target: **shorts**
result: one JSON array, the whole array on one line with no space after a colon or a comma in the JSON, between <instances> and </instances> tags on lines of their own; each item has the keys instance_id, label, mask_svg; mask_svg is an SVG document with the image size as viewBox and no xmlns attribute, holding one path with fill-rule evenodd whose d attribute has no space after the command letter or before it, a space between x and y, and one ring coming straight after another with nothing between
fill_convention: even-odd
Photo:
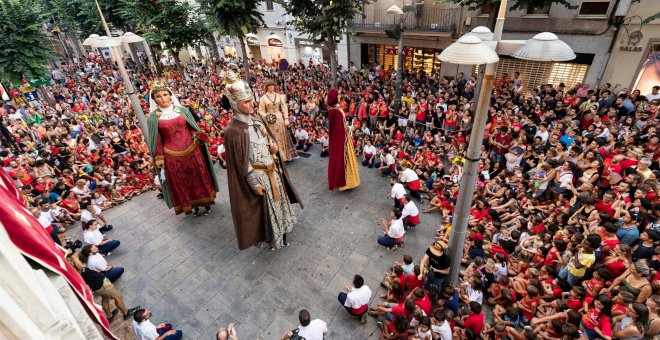
<instances>
[{"instance_id":1,"label":"shorts","mask_svg":"<svg viewBox=\"0 0 660 340\"><path fill-rule=\"evenodd\" d=\"M99 289L93 292L96 294L102 297L103 298L113 299L121 294L119 292L115 287L112 283L111 283L109 279L105 278L103 282L103 286Z\"/></svg>"}]
</instances>

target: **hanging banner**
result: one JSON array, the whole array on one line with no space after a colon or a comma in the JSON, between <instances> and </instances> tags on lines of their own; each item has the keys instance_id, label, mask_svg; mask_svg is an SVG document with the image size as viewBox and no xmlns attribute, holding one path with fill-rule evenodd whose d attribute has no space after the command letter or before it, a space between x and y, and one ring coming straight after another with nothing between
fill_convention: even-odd
<instances>
[{"instance_id":1,"label":"hanging banner","mask_svg":"<svg viewBox=\"0 0 660 340\"><path fill-rule=\"evenodd\" d=\"M35 87L29 85L25 85L20 88L21 91L23 95L28 102L35 101L38 99L38 95L37 90Z\"/></svg>"}]
</instances>

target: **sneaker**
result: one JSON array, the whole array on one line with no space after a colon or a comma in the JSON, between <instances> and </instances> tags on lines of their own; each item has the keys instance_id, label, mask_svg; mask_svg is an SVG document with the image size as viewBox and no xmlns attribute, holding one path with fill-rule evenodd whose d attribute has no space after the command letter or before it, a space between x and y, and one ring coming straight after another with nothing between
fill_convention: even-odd
<instances>
[{"instance_id":1,"label":"sneaker","mask_svg":"<svg viewBox=\"0 0 660 340\"><path fill-rule=\"evenodd\" d=\"M378 328L381 328L382 330L383 326L383 322L379 321L377 323Z\"/></svg>"},{"instance_id":2,"label":"sneaker","mask_svg":"<svg viewBox=\"0 0 660 340\"><path fill-rule=\"evenodd\" d=\"M365 324L367 321L367 314L365 313L361 315L360 320L360 324Z\"/></svg>"},{"instance_id":3,"label":"sneaker","mask_svg":"<svg viewBox=\"0 0 660 340\"><path fill-rule=\"evenodd\" d=\"M386 248L389 250L387 251L394 251L399 247L395 245L391 247Z\"/></svg>"}]
</instances>

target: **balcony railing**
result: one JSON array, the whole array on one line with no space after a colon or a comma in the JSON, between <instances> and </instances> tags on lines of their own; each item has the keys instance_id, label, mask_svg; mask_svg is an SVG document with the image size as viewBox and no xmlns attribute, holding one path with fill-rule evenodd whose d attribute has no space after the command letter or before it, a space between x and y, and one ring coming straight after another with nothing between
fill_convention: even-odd
<instances>
[{"instance_id":1,"label":"balcony railing","mask_svg":"<svg viewBox=\"0 0 660 340\"><path fill-rule=\"evenodd\" d=\"M430 9L422 9L416 12L412 12L408 13L404 22L404 28L408 31L421 31L454 32L456 29L456 24L460 9L441 9L434 8ZM385 10L372 10L365 13L366 17L357 17L350 21L353 28L357 30L383 30L396 22L396 16L387 14Z\"/></svg>"}]
</instances>

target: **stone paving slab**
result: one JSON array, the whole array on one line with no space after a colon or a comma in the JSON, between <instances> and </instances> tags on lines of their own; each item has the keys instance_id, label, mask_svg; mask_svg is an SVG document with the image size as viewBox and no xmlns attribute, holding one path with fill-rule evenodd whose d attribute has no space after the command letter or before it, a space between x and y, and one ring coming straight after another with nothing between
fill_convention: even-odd
<instances>
[{"instance_id":1,"label":"stone paving slab","mask_svg":"<svg viewBox=\"0 0 660 340\"><path fill-rule=\"evenodd\" d=\"M379 283L386 269L405 254L411 254L417 263L432 239L434 230L439 222L438 215L423 215L417 230L408 233L405 247L390 253L375 242L383 229L375 222L381 217L388 217L392 201L385 198L390 188L385 178L379 176L376 170L361 167L362 186L349 192L328 192L326 179L327 159L319 158L316 145L312 150L312 157L299 159L287 164L288 171L305 204L304 210L295 207L299 220L289 238L291 246L275 251L255 247L242 251L238 250L229 206L225 171L216 166L220 190L211 214L199 217L175 215L150 191L104 213L115 228L107 236L122 241L121 246L108 257L108 262L125 267L126 273L115 284L122 293L128 306L140 305L153 311L153 322L170 322L183 331L185 339L213 339L218 328L234 321L241 339L279 339L283 332L298 325L297 315L300 309L308 308L313 318L322 318L328 325L331 339L378 339L380 335L375 318L369 318L367 325L361 325L344 311L337 302L337 293L349 284L354 274L360 273L374 293L372 305L379 303ZM130 322L117 319L111 326L122 339L133 339Z\"/></svg>"}]
</instances>

